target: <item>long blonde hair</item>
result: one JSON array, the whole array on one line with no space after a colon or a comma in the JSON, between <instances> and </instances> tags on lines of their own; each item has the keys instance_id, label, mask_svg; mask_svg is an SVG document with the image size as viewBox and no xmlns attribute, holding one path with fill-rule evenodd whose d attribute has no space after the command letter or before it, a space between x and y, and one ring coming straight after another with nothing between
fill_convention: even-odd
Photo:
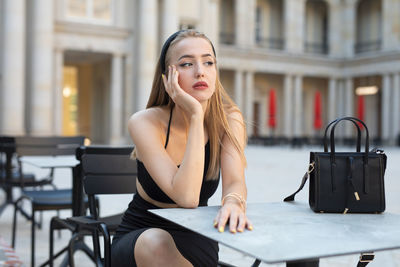
<instances>
[{"instance_id":1,"label":"long blonde hair","mask_svg":"<svg viewBox=\"0 0 400 267\"><path fill-rule=\"evenodd\" d=\"M246 159L244 155L244 146L242 147L234 135L229 125L226 113L237 112L242 115L239 109L227 93L220 82L218 71L217 74L214 94L212 96L208 101L208 103L204 118L206 128L208 132L210 147L210 159L206 177L207 180L218 178L220 163L220 158L222 142L222 137L226 134L229 139L234 145L241 157L243 163L246 165ZM170 108L173 108L175 104L166 91L161 76L162 72L160 59L157 64L150 95L146 108L161 106L166 106ZM181 40L188 37L194 37L206 39L212 46L211 41L202 33L195 30L186 30L180 32L176 38L171 42L170 47L173 46ZM165 65L168 66L170 48L167 52ZM247 142L247 137L245 127L243 123L245 141L243 140L245 145Z\"/></svg>"}]
</instances>

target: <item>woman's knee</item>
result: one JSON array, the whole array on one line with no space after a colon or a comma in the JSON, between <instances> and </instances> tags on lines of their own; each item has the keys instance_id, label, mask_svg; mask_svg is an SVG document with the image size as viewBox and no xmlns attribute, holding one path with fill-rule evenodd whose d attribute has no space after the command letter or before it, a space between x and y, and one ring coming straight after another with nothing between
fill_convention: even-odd
<instances>
[{"instance_id":1,"label":"woman's knee","mask_svg":"<svg viewBox=\"0 0 400 267\"><path fill-rule=\"evenodd\" d=\"M135 244L134 253L136 261L143 261L151 260L149 261L158 260L164 260L169 261L171 256L175 256L173 252L177 250L173 239L171 235L167 231L160 229L156 228L152 228L145 231L140 235Z\"/></svg>"}]
</instances>

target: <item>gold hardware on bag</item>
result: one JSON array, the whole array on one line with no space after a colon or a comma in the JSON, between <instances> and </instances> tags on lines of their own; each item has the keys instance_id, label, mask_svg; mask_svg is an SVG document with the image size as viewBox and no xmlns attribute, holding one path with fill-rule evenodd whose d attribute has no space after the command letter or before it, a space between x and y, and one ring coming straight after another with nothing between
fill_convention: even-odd
<instances>
[{"instance_id":1,"label":"gold hardware on bag","mask_svg":"<svg viewBox=\"0 0 400 267\"><path fill-rule=\"evenodd\" d=\"M309 167L307 173L309 174L314 170L315 162L313 162L309 164Z\"/></svg>"},{"instance_id":2,"label":"gold hardware on bag","mask_svg":"<svg viewBox=\"0 0 400 267\"><path fill-rule=\"evenodd\" d=\"M373 261L374 260L374 256L375 256L373 252L371 253L361 253L360 257L359 258L359 262L361 262L368 263Z\"/></svg>"},{"instance_id":3,"label":"gold hardware on bag","mask_svg":"<svg viewBox=\"0 0 400 267\"><path fill-rule=\"evenodd\" d=\"M344 214L346 214L347 213L349 209L347 208L346 207L343 213Z\"/></svg>"},{"instance_id":4,"label":"gold hardware on bag","mask_svg":"<svg viewBox=\"0 0 400 267\"><path fill-rule=\"evenodd\" d=\"M360 199L358 192L354 192L355 197L358 202Z\"/></svg>"}]
</instances>

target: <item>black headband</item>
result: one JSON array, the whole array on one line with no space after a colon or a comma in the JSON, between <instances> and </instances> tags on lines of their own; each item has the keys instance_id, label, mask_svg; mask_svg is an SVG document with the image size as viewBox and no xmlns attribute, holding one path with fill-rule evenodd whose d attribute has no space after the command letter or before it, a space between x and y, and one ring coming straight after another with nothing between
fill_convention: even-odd
<instances>
[{"instance_id":1,"label":"black headband","mask_svg":"<svg viewBox=\"0 0 400 267\"><path fill-rule=\"evenodd\" d=\"M166 71L165 58L166 60L166 54L170 45L172 41L176 39L177 36L187 30L180 30L171 35L165 42L162 48L160 58L159 60L161 65L161 70L164 75ZM216 58L216 53L213 45L210 40L210 43L212 47L214 55Z\"/></svg>"}]
</instances>

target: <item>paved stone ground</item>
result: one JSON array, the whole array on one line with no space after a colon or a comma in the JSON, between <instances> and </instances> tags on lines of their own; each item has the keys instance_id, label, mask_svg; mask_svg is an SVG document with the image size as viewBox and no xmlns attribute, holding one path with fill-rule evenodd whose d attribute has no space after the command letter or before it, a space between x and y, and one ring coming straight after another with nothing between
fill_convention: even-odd
<instances>
[{"instance_id":1,"label":"paved stone ground","mask_svg":"<svg viewBox=\"0 0 400 267\"><path fill-rule=\"evenodd\" d=\"M296 189L307 167L309 151L320 151L321 147L305 147L295 149L283 146L273 147L247 146L246 153L248 164L246 172L248 191L248 202L278 202ZM384 149L388 157L388 164L385 181L386 191L387 212L400 214L400 148L389 147ZM16 252L26 264L26 266L30 266L30 223L19 216L17 234ZM48 233L50 217L56 216L55 212L44 212L44 226L42 230L37 230L37 240L36 261L38 265L48 259ZM109 196L101 198L101 211L103 215L116 213L124 210L132 196L125 196L119 197ZM400 250L377 252L375 260L367 266L400 267ZM250 266L254 259L220 245L220 259L237 266ZM335 257L321 259L320 267L356 266L358 255ZM13 209L10 205L0 217L0 234L6 240L11 240L11 233ZM61 188L71 187L70 170L57 170L55 182ZM77 252L75 256L76 266L95 266L82 252ZM61 248L66 244L70 236L69 231L62 231L61 239L56 238L56 248ZM218 205L221 197L221 187L209 201L209 205ZM296 195L296 200L307 201L308 194L306 189ZM26 171L32 171L38 174L46 174L45 170L40 170L24 165ZM270 266L277 267L286 266L283 264L261 264L261 266ZM60 214L65 217L70 216L70 212L65 211ZM0 204L4 199L4 193L0 191ZM338 150L350 150L342 147ZM60 258L56 262L56 267L60 262ZM30 204L25 204L28 209Z\"/></svg>"}]
</instances>

